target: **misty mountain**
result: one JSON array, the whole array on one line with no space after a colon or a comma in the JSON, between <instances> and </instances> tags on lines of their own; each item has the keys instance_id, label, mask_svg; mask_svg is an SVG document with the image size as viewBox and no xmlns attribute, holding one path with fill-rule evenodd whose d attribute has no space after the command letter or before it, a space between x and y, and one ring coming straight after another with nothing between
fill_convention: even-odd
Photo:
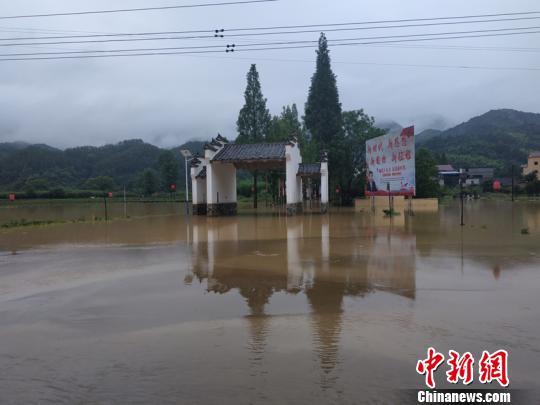
<instances>
[{"instance_id":1,"label":"misty mountain","mask_svg":"<svg viewBox=\"0 0 540 405\"><path fill-rule=\"evenodd\" d=\"M387 133L400 133L403 128L400 124L392 120L382 120L376 119L375 122L375 127L387 131Z\"/></svg>"},{"instance_id":2,"label":"misty mountain","mask_svg":"<svg viewBox=\"0 0 540 405\"><path fill-rule=\"evenodd\" d=\"M494 167L500 175L510 173L511 165L518 167L526 162L528 154L534 150L540 150L540 114L524 112L508 109L490 111L445 131L422 142L421 146L426 148L439 155L444 153L449 162L457 167Z\"/></svg>"},{"instance_id":3,"label":"misty mountain","mask_svg":"<svg viewBox=\"0 0 540 405\"><path fill-rule=\"evenodd\" d=\"M0 144L0 190L22 190L30 183L37 181L50 187L82 188L88 179L100 176L107 176L112 177L118 187L125 185L129 188L134 188L141 172L148 168L158 169L158 160L160 155L167 150L136 139L99 147L84 146L62 150L43 144L7 143ZM187 148L196 153L202 152L203 142L193 141L176 148L171 149L178 160L180 169L179 183L183 185L185 176L183 157L179 154L180 149Z\"/></svg>"},{"instance_id":4,"label":"misty mountain","mask_svg":"<svg viewBox=\"0 0 540 405\"><path fill-rule=\"evenodd\" d=\"M17 151L21 150L29 146L29 144L24 142L8 142L4 143L0 143L0 159L1 159L12 154Z\"/></svg>"},{"instance_id":5,"label":"misty mountain","mask_svg":"<svg viewBox=\"0 0 540 405\"><path fill-rule=\"evenodd\" d=\"M425 142L438 136L443 133L443 131L435 129L427 129L415 135L415 139L416 145L420 145Z\"/></svg>"}]
</instances>

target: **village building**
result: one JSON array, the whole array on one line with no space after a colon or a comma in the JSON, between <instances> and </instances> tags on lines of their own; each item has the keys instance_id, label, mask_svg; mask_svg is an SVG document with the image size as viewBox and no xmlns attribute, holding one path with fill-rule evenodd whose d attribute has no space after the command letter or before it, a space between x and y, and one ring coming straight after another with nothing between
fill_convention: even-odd
<instances>
[{"instance_id":1,"label":"village building","mask_svg":"<svg viewBox=\"0 0 540 405\"><path fill-rule=\"evenodd\" d=\"M540 151L536 151L529 154L527 164L522 166L522 171L524 176L526 176L532 173L537 172L536 177L540 178L538 174L540 171Z\"/></svg>"},{"instance_id":2,"label":"village building","mask_svg":"<svg viewBox=\"0 0 540 405\"><path fill-rule=\"evenodd\" d=\"M465 179L465 185L480 185L485 182L493 180L495 171L494 168L484 167L478 167L472 168L461 169L464 175Z\"/></svg>"},{"instance_id":3,"label":"village building","mask_svg":"<svg viewBox=\"0 0 540 405\"><path fill-rule=\"evenodd\" d=\"M288 215L295 215L303 212L303 179L318 179L320 183L319 187L321 212L326 213L328 209L328 159L326 154L322 155L320 162L312 164L303 164L300 149L296 138L284 142L249 144L241 144L231 143L220 135L204 146L204 156L192 159L191 164L192 194L193 215L222 216L235 215L237 211L237 196L236 173L238 168L252 171L285 170L285 186L286 210Z\"/></svg>"},{"instance_id":4,"label":"village building","mask_svg":"<svg viewBox=\"0 0 540 405\"><path fill-rule=\"evenodd\" d=\"M451 165L446 164L442 165L437 165L438 177L439 185L442 186L453 187L458 185L461 178L465 186L482 185L484 182L493 180L495 171L494 168L485 167L467 168L462 168L457 170Z\"/></svg>"},{"instance_id":5,"label":"village building","mask_svg":"<svg viewBox=\"0 0 540 405\"><path fill-rule=\"evenodd\" d=\"M438 179L439 184L442 188L442 186L452 187L458 185L459 181L459 175L460 175L459 171L456 171L453 166L448 164L442 165L437 165Z\"/></svg>"}]
</instances>

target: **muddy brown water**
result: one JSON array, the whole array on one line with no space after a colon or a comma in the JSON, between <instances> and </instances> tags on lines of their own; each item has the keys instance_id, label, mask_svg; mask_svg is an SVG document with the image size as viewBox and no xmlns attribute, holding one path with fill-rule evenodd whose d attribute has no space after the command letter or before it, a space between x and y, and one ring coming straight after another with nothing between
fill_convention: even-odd
<instances>
[{"instance_id":1,"label":"muddy brown water","mask_svg":"<svg viewBox=\"0 0 540 405\"><path fill-rule=\"evenodd\" d=\"M418 212L412 217L402 214L390 219L379 213L334 210L327 216L311 215L289 218L269 213L245 213L233 218L184 218L181 208L152 206L152 216L108 222L91 222L0 230L0 403L132 404L139 403L226 404L271 403L402 403L406 390L423 388L423 378L415 373L416 361L425 356L428 345L446 353L449 349L481 355L482 350L508 349L511 388L540 391L540 203L477 201L466 203L465 227L460 227L458 205L442 206L438 212ZM439 388L444 388L445 371L441 369L435 376Z\"/></svg>"}]
</instances>

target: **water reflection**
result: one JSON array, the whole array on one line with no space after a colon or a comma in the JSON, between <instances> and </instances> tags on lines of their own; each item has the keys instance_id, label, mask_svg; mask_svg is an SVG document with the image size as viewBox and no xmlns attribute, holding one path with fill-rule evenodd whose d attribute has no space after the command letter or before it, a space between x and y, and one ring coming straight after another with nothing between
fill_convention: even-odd
<instances>
[{"instance_id":1,"label":"water reflection","mask_svg":"<svg viewBox=\"0 0 540 405\"><path fill-rule=\"evenodd\" d=\"M249 339L247 345L254 366L263 361L266 348L266 341L273 315L267 309L274 294L285 294L304 298L311 311L310 320L313 348L322 371L322 387L332 385L334 377L329 375L340 362L339 353L340 339L343 327L344 301L347 297L362 297L371 292L385 291L414 301L416 287L415 272L416 236L407 230L405 220L390 221L371 216L366 220L372 223L348 222L349 229L344 229L344 223L338 217L334 227L332 218L327 216L306 217L275 219L272 228L239 218L229 219L206 219L192 222L192 265L188 280L194 277L206 284L206 291L218 294L237 293L244 298ZM351 230L357 237L349 237Z\"/></svg>"}]
</instances>

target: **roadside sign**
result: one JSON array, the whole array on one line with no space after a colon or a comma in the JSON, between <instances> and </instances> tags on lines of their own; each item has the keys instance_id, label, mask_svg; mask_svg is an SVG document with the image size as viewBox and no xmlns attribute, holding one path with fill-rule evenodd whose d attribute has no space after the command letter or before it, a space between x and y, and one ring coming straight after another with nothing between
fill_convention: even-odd
<instances>
[{"instance_id":1,"label":"roadside sign","mask_svg":"<svg viewBox=\"0 0 540 405\"><path fill-rule=\"evenodd\" d=\"M389 134L368 140L366 143L366 160L368 168L366 182L366 195L370 196L377 195L415 195L416 186L415 175L415 147L414 126L402 129L401 134Z\"/></svg>"}]
</instances>

